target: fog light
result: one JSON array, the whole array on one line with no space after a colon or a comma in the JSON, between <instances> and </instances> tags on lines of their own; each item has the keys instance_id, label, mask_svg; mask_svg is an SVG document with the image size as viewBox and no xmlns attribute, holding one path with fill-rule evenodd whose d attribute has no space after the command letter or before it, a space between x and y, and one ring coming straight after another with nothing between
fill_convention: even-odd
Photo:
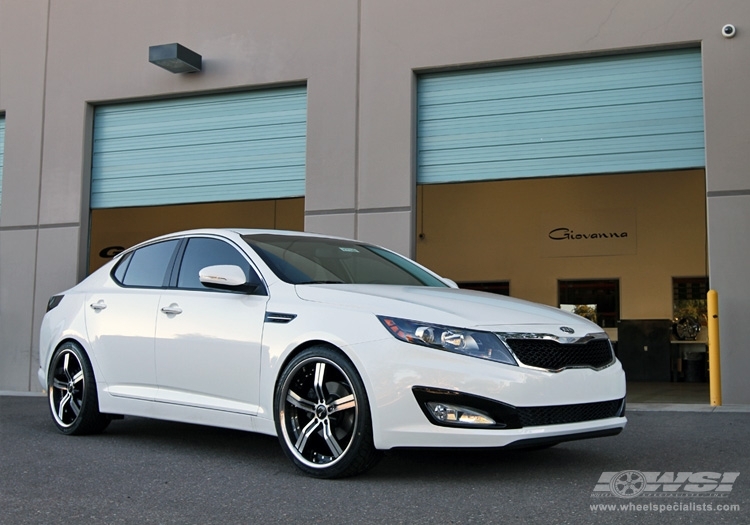
<instances>
[{"instance_id":1,"label":"fog light","mask_svg":"<svg viewBox=\"0 0 750 525\"><path fill-rule=\"evenodd\" d=\"M428 402L427 406L432 417L438 422L444 424L472 425L483 426L491 426L497 423L485 413L465 407L437 402Z\"/></svg>"}]
</instances>

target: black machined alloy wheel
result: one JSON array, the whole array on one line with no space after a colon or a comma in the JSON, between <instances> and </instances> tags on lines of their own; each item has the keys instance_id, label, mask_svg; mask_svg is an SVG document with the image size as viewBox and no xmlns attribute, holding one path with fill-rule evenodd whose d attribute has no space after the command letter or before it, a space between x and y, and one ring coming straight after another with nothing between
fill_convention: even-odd
<instances>
[{"instance_id":1,"label":"black machined alloy wheel","mask_svg":"<svg viewBox=\"0 0 750 525\"><path fill-rule=\"evenodd\" d=\"M96 385L92 368L87 357L78 345L69 342L62 345L55 353L51 362L48 377L48 394L50 410L53 420L60 431L66 434L76 435L98 433L105 429L111 421L110 417L99 412Z\"/></svg>"},{"instance_id":2,"label":"black machined alloy wheel","mask_svg":"<svg viewBox=\"0 0 750 525\"><path fill-rule=\"evenodd\" d=\"M298 468L310 475L323 478L345 477L362 472L372 467L379 458L379 453L374 449L368 400L361 379L352 364L337 351L326 347L311 347L295 357L284 370L278 383L274 406L277 432L283 449Z\"/></svg>"}]
</instances>

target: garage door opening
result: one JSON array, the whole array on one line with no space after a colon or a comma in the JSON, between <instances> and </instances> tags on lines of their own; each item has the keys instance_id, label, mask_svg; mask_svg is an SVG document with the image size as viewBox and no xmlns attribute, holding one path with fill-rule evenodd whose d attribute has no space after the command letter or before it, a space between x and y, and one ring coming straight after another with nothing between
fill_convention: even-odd
<instances>
[{"instance_id":1,"label":"garage door opening","mask_svg":"<svg viewBox=\"0 0 750 525\"><path fill-rule=\"evenodd\" d=\"M707 272L707 251L705 173L702 169L680 171L423 185L417 187L417 228L416 257L419 262L460 283L467 282L476 290L483 283L506 282L511 296L559 307L575 303L573 307L599 302L582 296L574 300L561 291L560 283L615 283L616 294L608 294L596 319L614 341L618 341L619 320L663 320L669 327L675 314L675 286L682 290L687 277L705 279ZM668 330L662 342L667 355L676 345L672 332ZM670 381L669 355L660 377ZM705 339L705 328L698 333L698 343ZM639 366L623 358L624 367Z\"/></svg>"},{"instance_id":2,"label":"garage door opening","mask_svg":"<svg viewBox=\"0 0 750 525\"><path fill-rule=\"evenodd\" d=\"M304 230L304 198L245 201L158 206L94 209L91 213L89 256L89 272L94 271L124 249L155 236L182 230L197 228L217 228L221 227Z\"/></svg>"}]
</instances>

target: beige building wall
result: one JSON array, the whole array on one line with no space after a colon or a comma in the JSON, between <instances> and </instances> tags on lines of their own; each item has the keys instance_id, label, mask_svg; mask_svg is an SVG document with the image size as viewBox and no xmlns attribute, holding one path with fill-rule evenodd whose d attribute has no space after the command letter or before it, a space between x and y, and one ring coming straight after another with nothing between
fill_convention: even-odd
<instances>
[{"instance_id":1,"label":"beige building wall","mask_svg":"<svg viewBox=\"0 0 750 525\"><path fill-rule=\"evenodd\" d=\"M305 207L305 229L363 238L414 256L416 248L415 81L420 72L693 45L702 49L704 80L709 266L712 286L720 292L725 402L750 402L750 391L744 378L750 368L750 356L744 348L750 334L745 312L750 290L745 273L750 247L740 242L750 226L749 142L750 45L750 3L738 0L568 0L564 2L499 0L315 0L222 0L214 3L195 0L129 0L123 3L88 0L0 0L0 111L6 119L5 161L0 218L0 390L37 391L37 335L47 298L79 280L88 270L90 138L94 104L304 83L308 91L308 128ZM149 45L179 42L204 56L204 70L199 74L173 75L147 62ZM720 28L730 22L739 29L736 38L723 39Z\"/></svg>"}]
</instances>

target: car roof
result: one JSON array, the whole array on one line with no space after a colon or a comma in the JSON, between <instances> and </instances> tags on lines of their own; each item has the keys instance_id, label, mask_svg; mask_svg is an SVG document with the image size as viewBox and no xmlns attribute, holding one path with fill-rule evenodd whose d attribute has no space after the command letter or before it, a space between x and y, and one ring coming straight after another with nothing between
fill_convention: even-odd
<instances>
[{"instance_id":1,"label":"car roof","mask_svg":"<svg viewBox=\"0 0 750 525\"><path fill-rule=\"evenodd\" d=\"M178 231L150 238L125 249L122 253L117 255L115 258L119 258L123 255L145 245L160 241L182 237L198 235L216 235L230 238L236 236L271 235L290 236L328 239L346 241L364 242L346 238L307 232L288 230L264 229L240 228L200 228L194 229Z\"/></svg>"},{"instance_id":2,"label":"car roof","mask_svg":"<svg viewBox=\"0 0 750 525\"><path fill-rule=\"evenodd\" d=\"M299 236L317 238L345 240L349 241L353 239L309 232L291 230L271 229L237 228L204 228L200 229L187 230L170 234L168 236L194 235L197 234L212 234L225 235L232 233L242 236L263 235Z\"/></svg>"}]
</instances>

